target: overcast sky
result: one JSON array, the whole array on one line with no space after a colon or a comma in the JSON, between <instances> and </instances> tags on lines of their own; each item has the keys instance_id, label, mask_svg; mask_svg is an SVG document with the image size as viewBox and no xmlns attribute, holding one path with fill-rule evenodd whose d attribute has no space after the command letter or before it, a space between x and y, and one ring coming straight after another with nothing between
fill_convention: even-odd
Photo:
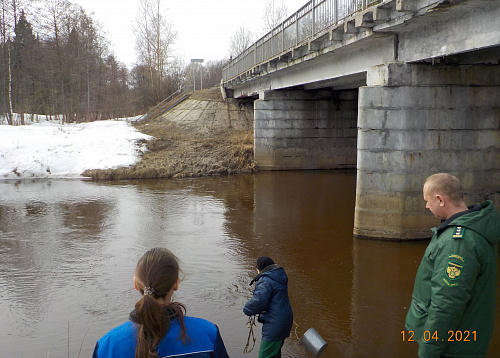
<instances>
[{"instance_id":1,"label":"overcast sky","mask_svg":"<svg viewBox=\"0 0 500 358\"><path fill-rule=\"evenodd\" d=\"M227 57L230 39L235 32L243 25L261 35L262 19L268 0L245 1L241 0L163 0L163 6L167 9L165 15L173 24L179 36L176 45L176 53L189 63L191 59L218 60ZM119 60L130 67L134 64L136 56L134 46L135 41L132 29L139 7L139 0L73 0L80 5L89 13L95 13L93 17L103 24L107 39L111 41L111 48ZM306 0L284 0L290 16L309 1Z\"/></svg>"}]
</instances>

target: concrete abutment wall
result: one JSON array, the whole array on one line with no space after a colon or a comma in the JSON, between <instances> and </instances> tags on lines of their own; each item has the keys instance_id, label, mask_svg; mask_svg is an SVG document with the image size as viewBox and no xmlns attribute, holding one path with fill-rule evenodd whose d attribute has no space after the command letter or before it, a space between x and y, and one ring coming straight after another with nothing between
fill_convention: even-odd
<instances>
[{"instance_id":1,"label":"concrete abutment wall","mask_svg":"<svg viewBox=\"0 0 500 358\"><path fill-rule=\"evenodd\" d=\"M358 90L335 91L322 90L314 91L292 90L266 91L260 99L254 102L254 154L257 167L264 170L323 169L356 168L356 150L357 134Z\"/></svg>"},{"instance_id":2,"label":"concrete abutment wall","mask_svg":"<svg viewBox=\"0 0 500 358\"><path fill-rule=\"evenodd\" d=\"M500 206L500 65L438 65L392 63L374 67L368 73L367 86L359 89L359 116L356 202L354 232L355 236L395 239L425 238L430 236L429 228L438 223L426 209L422 196L422 186L427 176L437 172L449 172L462 180L467 204L490 199Z\"/></svg>"},{"instance_id":3,"label":"concrete abutment wall","mask_svg":"<svg viewBox=\"0 0 500 358\"><path fill-rule=\"evenodd\" d=\"M266 91L254 103L254 154L257 167L262 170L289 170L357 168L357 178L354 235L360 237L403 240L430 237L430 228L439 222L426 210L422 195L422 186L427 176L439 172L450 172L462 181L468 205L491 198L500 209L500 65L451 65L411 64L395 62L373 67L367 73L367 86L348 90L282 90Z\"/></svg>"}]
</instances>

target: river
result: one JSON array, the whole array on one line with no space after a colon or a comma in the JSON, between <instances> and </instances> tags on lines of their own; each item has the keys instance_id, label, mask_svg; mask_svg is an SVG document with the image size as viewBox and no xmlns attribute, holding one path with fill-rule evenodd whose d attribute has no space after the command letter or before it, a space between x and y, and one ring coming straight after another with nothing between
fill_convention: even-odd
<instances>
[{"instance_id":1,"label":"river","mask_svg":"<svg viewBox=\"0 0 500 358\"><path fill-rule=\"evenodd\" d=\"M69 180L6 181L0 183L0 345L1 357L90 357L97 339L110 329L126 320L139 295L133 288L132 278L137 260L148 249L158 246L167 247L180 258L184 276L174 299L186 304L188 314L205 318L218 325L231 357L256 357L260 340L260 324L256 329L257 342L254 350L248 355L243 354L249 332L241 309L253 291L249 283L255 273L255 261L261 255L271 256L289 275L289 292L297 326L283 348L283 357L313 357L298 345L298 340L308 328L314 327L329 345L321 357L416 357L417 344L403 340L404 321L411 295L415 272L428 242L392 242L354 239L352 234L356 180L355 171L302 171L298 172L262 172L254 174L179 180L155 180L104 182ZM488 357L500 357L500 327L497 327Z\"/></svg>"}]
</instances>

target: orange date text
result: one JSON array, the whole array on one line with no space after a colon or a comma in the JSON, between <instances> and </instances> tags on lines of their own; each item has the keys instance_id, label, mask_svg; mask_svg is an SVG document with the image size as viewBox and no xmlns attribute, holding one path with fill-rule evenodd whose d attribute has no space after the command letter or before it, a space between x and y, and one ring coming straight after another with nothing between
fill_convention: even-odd
<instances>
[{"instance_id":1,"label":"orange date text","mask_svg":"<svg viewBox=\"0 0 500 358\"><path fill-rule=\"evenodd\" d=\"M471 331L465 330L463 331L459 330L455 331L451 330L448 333L445 337L439 336L437 331L424 331L422 337L416 337L414 331L410 330L408 331L401 331L402 339L404 341L412 342L415 341L428 341L459 342L463 342L476 341L477 331Z\"/></svg>"}]
</instances>

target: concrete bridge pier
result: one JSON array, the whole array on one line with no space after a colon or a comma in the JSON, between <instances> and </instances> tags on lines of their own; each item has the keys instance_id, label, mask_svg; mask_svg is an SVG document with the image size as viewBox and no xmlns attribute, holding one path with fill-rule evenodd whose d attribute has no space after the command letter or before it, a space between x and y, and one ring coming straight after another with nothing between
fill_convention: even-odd
<instances>
[{"instance_id":1,"label":"concrete bridge pier","mask_svg":"<svg viewBox=\"0 0 500 358\"><path fill-rule=\"evenodd\" d=\"M356 168L357 115L358 89L340 91L322 90L281 90L265 91L259 95L259 99L254 102L254 155L257 166L264 170L272 170Z\"/></svg>"},{"instance_id":2,"label":"concrete bridge pier","mask_svg":"<svg viewBox=\"0 0 500 358\"><path fill-rule=\"evenodd\" d=\"M394 239L407 239L426 238L430 236L429 228L437 224L437 220L426 210L422 195L422 186L426 177L437 172L449 172L462 180L468 205L488 198L500 206L500 65L445 65L390 63L371 68L367 74L367 86L359 88L359 105L356 202L354 232L355 236Z\"/></svg>"}]
</instances>

